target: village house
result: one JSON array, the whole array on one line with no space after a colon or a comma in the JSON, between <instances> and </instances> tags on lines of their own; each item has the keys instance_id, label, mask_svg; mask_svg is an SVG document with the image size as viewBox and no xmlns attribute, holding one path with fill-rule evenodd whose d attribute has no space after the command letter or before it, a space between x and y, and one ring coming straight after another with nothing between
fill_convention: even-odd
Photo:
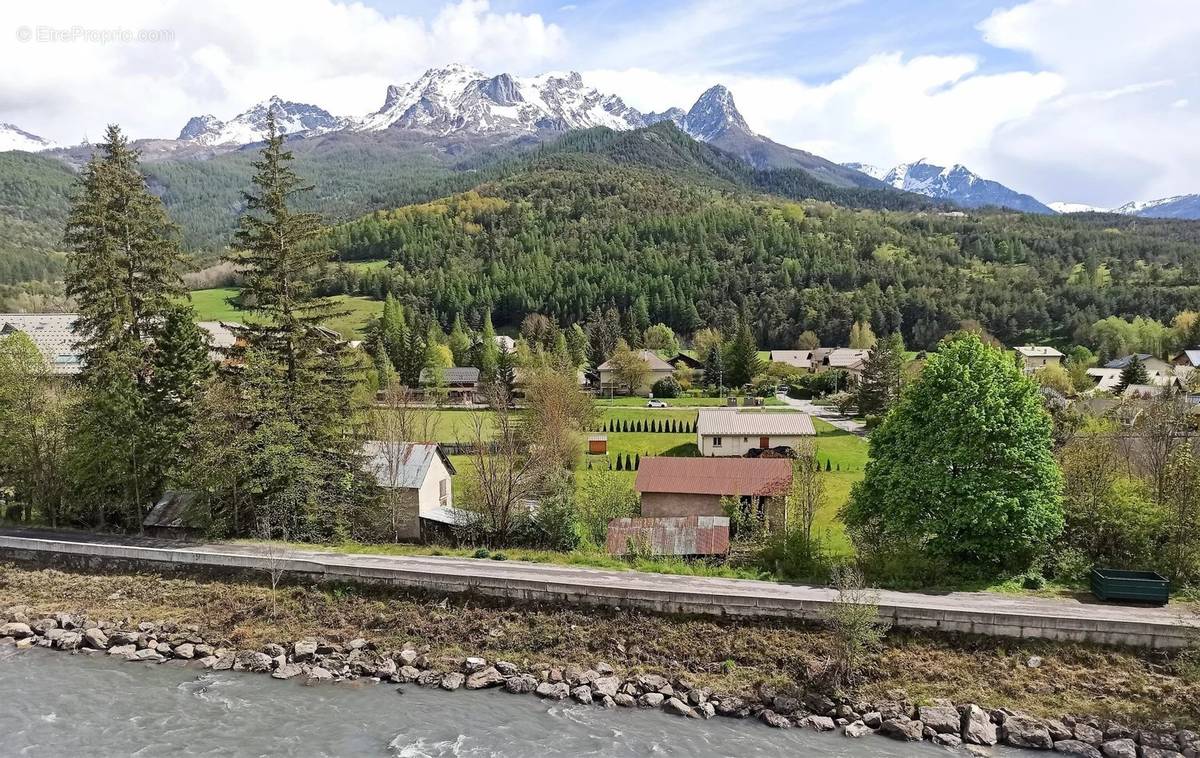
<instances>
[{"instance_id":1,"label":"village house","mask_svg":"<svg viewBox=\"0 0 1200 758\"><path fill-rule=\"evenodd\" d=\"M602 393L612 393L629 392L629 394L645 395L649 394L654 383L664 378L672 376L675 368L652 351L643 349L635 352L648 365L649 371L640 386L636 388L630 388L623 383L618 383L611 361L606 361L596 368L599 372L600 388Z\"/></svg>"},{"instance_id":2,"label":"village house","mask_svg":"<svg viewBox=\"0 0 1200 758\"><path fill-rule=\"evenodd\" d=\"M9 313L0 315L0 338L18 331L26 334L44 357L53 375L62 376L76 376L82 371L83 363L78 347L81 337L74 327L79 315L74 313ZM237 338L234 330L242 325L234 323L215 321L203 321L196 323L206 334L210 348L210 357L215 363L224 360L224 351L236 344Z\"/></svg>"},{"instance_id":3,"label":"village house","mask_svg":"<svg viewBox=\"0 0 1200 758\"><path fill-rule=\"evenodd\" d=\"M641 499L641 515L646 518L706 516L725 516L722 498L738 498L748 514L766 519L774 526L782 526L786 499L792 483L792 461L784 458L718 458L648 457L641 460L634 486Z\"/></svg>"},{"instance_id":4,"label":"village house","mask_svg":"<svg viewBox=\"0 0 1200 758\"><path fill-rule=\"evenodd\" d=\"M426 525L454 525L460 522L459 512L453 506L452 476L457 473L454 466L437 443L391 442L374 440L364 443L365 470L373 476L379 487L401 494L400 500L406 518L399 535L405 539L421 539Z\"/></svg>"},{"instance_id":5,"label":"village house","mask_svg":"<svg viewBox=\"0 0 1200 758\"><path fill-rule=\"evenodd\" d=\"M1040 346L1028 345L1014 348L1020 360L1024 373L1031 374L1048 365L1061 365L1065 355L1051 346Z\"/></svg>"},{"instance_id":6,"label":"village house","mask_svg":"<svg viewBox=\"0 0 1200 758\"><path fill-rule=\"evenodd\" d=\"M702 456L744 456L752 450L782 447L796 448L805 440L815 436L815 430L810 415L798 412L709 408L699 410L696 427L697 446Z\"/></svg>"},{"instance_id":7,"label":"village house","mask_svg":"<svg viewBox=\"0 0 1200 758\"><path fill-rule=\"evenodd\" d=\"M480 370L475 367L455 367L443 369L427 368L421 370L419 379L424 395L429 398L444 392L445 399L452 403L469 404L480 402L482 398L482 389L480 381Z\"/></svg>"},{"instance_id":8,"label":"village house","mask_svg":"<svg viewBox=\"0 0 1200 758\"><path fill-rule=\"evenodd\" d=\"M1138 353L1137 358L1151 376L1158 374L1166 376L1173 376L1173 366L1167 362L1150 354ZM1131 354L1109 361L1102 368L1122 370L1126 368L1135 356Z\"/></svg>"},{"instance_id":9,"label":"village house","mask_svg":"<svg viewBox=\"0 0 1200 758\"><path fill-rule=\"evenodd\" d=\"M769 362L782 364L807 371L812 371L814 366L814 350L772 350L769 354Z\"/></svg>"}]
</instances>

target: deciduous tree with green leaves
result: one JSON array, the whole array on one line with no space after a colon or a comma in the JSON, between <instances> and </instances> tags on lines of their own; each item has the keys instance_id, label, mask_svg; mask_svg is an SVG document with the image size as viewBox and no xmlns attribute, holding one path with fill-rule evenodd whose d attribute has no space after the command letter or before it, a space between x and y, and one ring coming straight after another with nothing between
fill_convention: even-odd
<instances>
[{"instance_id":1,"label":"deciduous tree with green leaves","mask_svg":"<svg viewBox=\"0 0 1200 758\"><path fill-rule=\"evenodd\" d=\"M864 479L856 485L842 515L856 542L867 553L906 548L977 569L1022 568L1063 529L1062 478L1051 452L1051 421L1042 404L1037 385L1020 371L1009 356L984 344L976 335L959 333L942 341L919 378L904 391L899 402L872 435Z\"/></svg>"}]
</instances>

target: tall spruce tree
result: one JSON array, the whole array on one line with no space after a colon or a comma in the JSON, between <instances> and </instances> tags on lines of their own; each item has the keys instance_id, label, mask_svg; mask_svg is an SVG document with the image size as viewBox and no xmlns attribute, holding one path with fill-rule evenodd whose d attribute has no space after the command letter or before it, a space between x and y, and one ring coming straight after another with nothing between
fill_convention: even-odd
<instances>
[{"instance_id":1,"label":"tall spruce tree","mask_svg":"<svg viewBox=\"0 0 1200 758\"><path fill-rule=\"evenodd\" d=\"M496 341L496 335L493 325L490 308L485 314L478 354L478 367L480 370L482 383L489 384L496 380L500 357L500 348Z\"/></svg>"},{"instance_id":2,"label":"tall spruce tree","mask_svg":"<svg viewBox=\"0 0 1200 758\"><path fill-rule=\"evenodd\" d=\"M155 345L162 340L177 298L185 294L180 273L183 263L176 228L168 218L160 200L149 191L138 164L138 155L116 125L110 125L97 151L81 173L77 193L73 199L63 238L69 254L65 288L78 309L79 352L84 363L81 375L82 397L74 423L76 442L72 449L72 469L80 497L91 500L95 523L140 530L143 514L162 488L171 466L180 459L177 450L162 447L172 442L179 445L184 437L173 431L181 417L173 413L173 404L190 402L195 389L187 382L178 387L173 382L184 378L156 362L168 355Z\"/></svg>"},{"instance_id":3,"label":"tall spruce tree","mask_svg":"<svg viewBox=\"0 0 1200 758\"><path fill-rule=\"evenodd\" d=\"M874 415L886 413L899 398L904 358L904 344L900 333L894 333L875 343L865 359L859 385L857 405L859 413L865 415Z\"/></svg>"},{"instance_id":4,"label":"tall spruce tree","mask_svg":"<svg viewBox=\"0 0 1200 758\"><path fill-rule=\"evenodd\" d=\"M757 346L747 323L742 322L735 337L727 348L725 357L726 381L730 387L740 387L751 382L762 369L762 361L757 352Z\"/></svg>"},{"instance_id":5,"label":"tall spruce tree","mask_svg":"<svg viewBox=\"0 0 1200 758\"><path fill-rule=\"evenodd\" d=\"M293 211L292 206L310 187L296 174L272 113L267 114L267 141L254 165L253 188L244 194L246 208L234 239L239 250L232 259L246 274L240 298L259 316L243 329L247 359L241 377L246 386L248 408L257 415L249 429L265 443L248 465L247 473L256 494L252 524L239 524L277 537L283 534L299 538L327 538L340 532L349 519L353 498L347 484L356 481L360 452L353 428L353 371L344 342L322 324L346 313L334 300L318 295L318 278L329 253L316 242L322 231L321 219L314 213Z\"/></svg>"},{"instance_id":6,"label":"tall spruce tree","mask_svg":"<svg viewBox=\"0 0 1200 758\"><path fill-rule=\"evenodd\" d=\"M722 391L726 385L724 362L722 352L719 346L715 345L709 348L708 353L705 357L703 366L704 382L715 387Z\"/></svg>"},{"instance_id":7,"label":"tall spruce tree","mask_svg":"<svg viewBox=\"0 0 1200 758\"><path fill-rule=\"evenodd\" d=\"M1150 380L1149 373L1144 364L1138 355L1134 354L1130 358L1128 362L1121 372L1118 384L1115 388L1115 393L1120 394L1124 392L1126 388L1132 385L1144 385L1149 384Z\"/></svg>"}]
</instances>

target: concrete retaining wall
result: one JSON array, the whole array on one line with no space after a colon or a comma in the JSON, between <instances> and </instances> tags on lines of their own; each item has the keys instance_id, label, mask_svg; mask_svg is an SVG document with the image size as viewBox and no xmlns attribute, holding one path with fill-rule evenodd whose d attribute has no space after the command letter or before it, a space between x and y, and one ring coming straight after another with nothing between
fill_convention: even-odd
<instances>
[{"instance_id":1,"label":"concrete retaining wall","mask_svg":"<svg viewBox=\"0 0 1200 758\"><path fill-rule=\"evenodd\" d=\"M666 583L643 581L638 574L596 571L566 572L509 569L505 575L483 560L465 568L461 561L426 559L425 565L371 565L368 557L306 552L303 557L274 557L242 552L223 552L211 547L200 550L35 539L0 535L0 559L29 564L98 571L129 570L263 578L274 568L282 568L288 579L316 582L350 582L390 586L432 593L471 593L513 601L630 607L656 612L746 618L784 618L819 621L834 595L832 591L808 588L809 597L796 597L798 588L759 582L688 582L686 577L669 577ZM986 612L936 607L936 595L929 605L891 600L919 595L880 593L879 612L897 627L1021 638L1039 638L1164 649L1181 648L1194 640L1198 629L1155 609L1123 619L1013 611Z\"/></svg>"}]
</instances>

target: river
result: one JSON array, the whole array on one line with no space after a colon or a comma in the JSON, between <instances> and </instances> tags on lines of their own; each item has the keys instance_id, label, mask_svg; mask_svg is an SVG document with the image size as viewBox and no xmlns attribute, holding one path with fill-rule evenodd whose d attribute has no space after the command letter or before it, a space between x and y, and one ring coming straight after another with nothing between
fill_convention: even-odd
<instances>
[{"instance_id":1,"label":"river","mask_svg":"<svg viewBox=\"0 0 1200 758\"><path fill-rule=\"evenodd\" d=\"M719 718L708 721L687 721L655 711L598 708L489 691L451 693L405 685L400 695L395 685L367 683L307 687L251 674L201 671L149 664L119 662L105 656L69 655L34 649L18 652L11 647L0 649L0 756L126 756L183 758L193 756L380 756L387 757L668 756L708 757L809 756L917 758L948 754L931 744L903 744L873 735L856 740L799 729L775 730L755 722ZM1016 757L1019 751L996 751Z\"/></svg>"}]
</instances>

